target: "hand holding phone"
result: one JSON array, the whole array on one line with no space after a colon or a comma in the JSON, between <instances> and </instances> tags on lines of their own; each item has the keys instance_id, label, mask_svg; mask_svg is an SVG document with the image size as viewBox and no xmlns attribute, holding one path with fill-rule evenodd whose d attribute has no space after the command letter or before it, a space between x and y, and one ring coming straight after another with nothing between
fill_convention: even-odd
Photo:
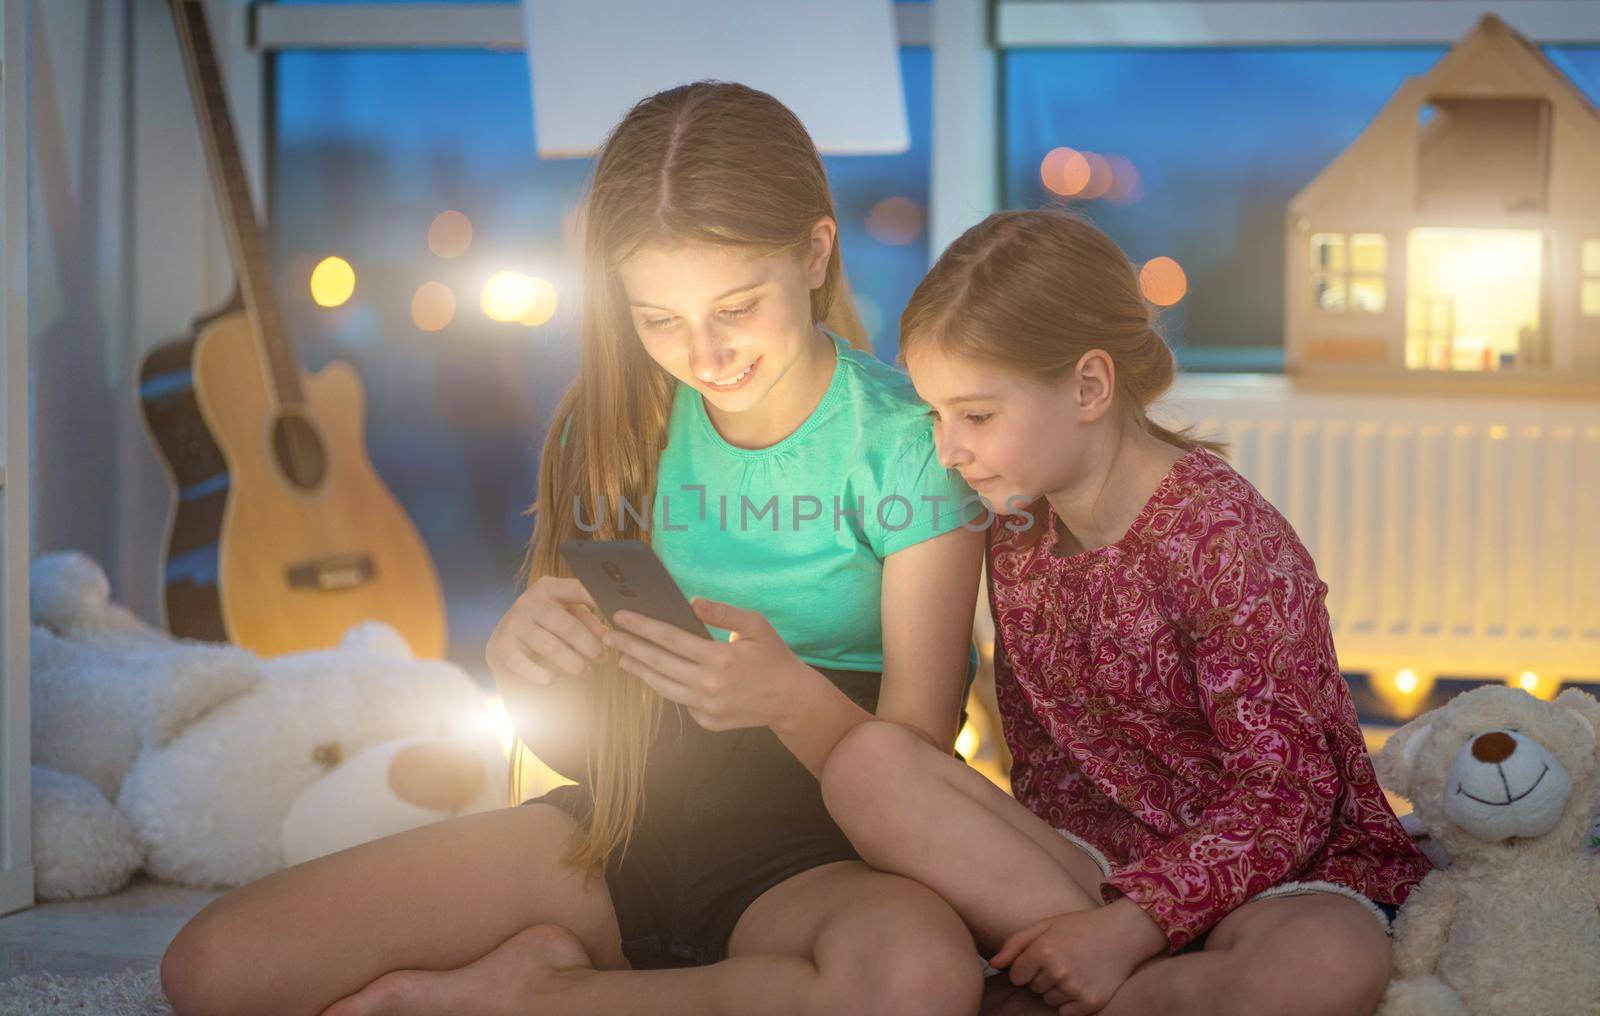
<instances>
[{"instance_id":1,"label":"hand holding phone","mask_svg":"<svg viewBox=\"0 0 1600 1016\"><path fill-rule=\"evenodd\" d=\"M643 681L664 698L680 705L707 731L756 726L771 726L805 714L815 699L806 692L829 682L797 657L760 612L706 599L692 606L649 546L636 540L565 542L559 547L570 568L614 628L601 641L617 651L619 668ZM731 633L728 642L711 637L706 622ZM624 625L614 623L619 611L632 616ZM824 758L813 759L818 770Z\"/></svg>"},{"instance_id":2,"label":"hand holding phone","mask_svg":"<svg viewBox=\"0 0 1600 1016\"><path fill-rule=\"evenodd\" d=\"M603 541L571 540L562 542L559 549L571 571L593 598L609 624L617 611L627 610L668 623L689 633L710 640L712 636L662 562L649 545L639 540L624 539Z\"/></svg>"},{"instance_id":3,"label":"hand holding phone","mask_svg":"<svg viewBox=\"0 0 1600 1016\"><path fill-rule=\"evenodd\" d=\"M521 593L493 630L486 647L486 661L496 679L514 678L537 685L548 685L561 675L579 675L594 661L605 655L601 640L605 633L592 597L578 580L545 574L532 583Z\"/></svg>"}]
</instances>

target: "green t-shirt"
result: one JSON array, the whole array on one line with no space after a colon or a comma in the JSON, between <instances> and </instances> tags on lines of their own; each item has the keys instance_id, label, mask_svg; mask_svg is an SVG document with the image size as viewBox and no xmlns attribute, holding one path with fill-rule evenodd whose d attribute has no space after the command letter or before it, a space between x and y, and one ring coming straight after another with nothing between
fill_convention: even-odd
<instances>
[{"instance_id":1,"label":"green t-shirt","mask_svg":"<svg viewBox=\"0 0 1600 1016\"><path fill-rule=\"evenodd\" d=\"M650 542L684 592L761 612L799 658L810 665L843 670L882 671L881 599L883 563L890 554L951 530L983 513L979 501L957 472L938 464L928 411L903 373L830 333L838 354L831 383L811 415L790 436L764 449L743 449L724 441L709 419L701 395L689 385L678 385L651 509ZM976 650L969 657L969 675L976 669ZM726 640L728 632L713 628L713 636Z\"/></svg>"}]
</instances>

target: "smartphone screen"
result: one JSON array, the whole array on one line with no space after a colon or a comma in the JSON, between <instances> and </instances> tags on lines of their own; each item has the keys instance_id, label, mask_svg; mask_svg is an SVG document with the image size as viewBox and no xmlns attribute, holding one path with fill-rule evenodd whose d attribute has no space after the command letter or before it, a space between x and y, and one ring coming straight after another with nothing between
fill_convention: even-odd
<instances>
[{"instance_id":1,"label":"smartphone screen","mask_svg":"<svg viewBox=\"0 0 1600 1016\"><path fill-rule=\"evenodd\" d=\"M609 624L617 611L627 610L671 624L689 633L708 639L712 637L671 575L650 546L642 541L628 539L599 541L571 540L562 542L559 549L569 568L594 599Z\"/></svg>"}]
</instances>

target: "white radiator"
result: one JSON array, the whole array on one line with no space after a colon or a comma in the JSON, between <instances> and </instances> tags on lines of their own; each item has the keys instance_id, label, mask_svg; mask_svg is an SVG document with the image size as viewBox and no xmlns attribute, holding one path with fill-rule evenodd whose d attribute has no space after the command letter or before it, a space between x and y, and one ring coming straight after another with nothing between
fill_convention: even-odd
<instances>
[{"instance_id":1,"label":"white radiator","mask_svg":"<svg viewBox=\"0 0 1600 1016\"><path fill-rule=\"evenodd\" d=\"M1330 588L1328 605L1344 670L1501 678L1550 686L1561 681L1600 681L1600 404L1593 399L1504 399L1388 394L1345 394L1305 388L1282 376L1183 376L1154 415L1165 423L1196 424L1199 434L1228 442L1230 462L1288 517Z\"/></svg>"}]
</instances>

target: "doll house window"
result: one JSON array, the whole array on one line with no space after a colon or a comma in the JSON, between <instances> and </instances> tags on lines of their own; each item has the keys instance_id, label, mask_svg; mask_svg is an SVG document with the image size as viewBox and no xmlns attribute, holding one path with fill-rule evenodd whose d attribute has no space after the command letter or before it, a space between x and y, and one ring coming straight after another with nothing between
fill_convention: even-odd
<instances>
[{"instance_id":1,"label":"doll house window","mask_svg":"<svg viewBox=\"0 0 1600 1016\"><path fill-rule=\"evenodd\" d=\"M1540 230L1481 229L1446 227L1421 227L1410 230L1407 243L1407 304L1406 365L1415 370L1488 371L1548 364L1542 315L1545 236Z\"/></svg>"},{"instance_id":2,"label":"doll house window","mask_svg":"<svg viewBox=\"0 0 1600 1016\"><path fill-rule=\"evenodd\" d=\"M1386 270L1387 266L1387 249L1384 235L1372 233L1340 234L1319 232L1311 237L1311 278L1313 305L1320 311L1331 313L1379 314L1383 312L1387 304Z\"/></svg>"},{"instance_id":3,"label":"doll house window","mask_svg":"<svg viewBox=\"0 0 1600 1016\"><path fill-rule=\"evenodd\" d=\"M1419 115L1417 200L1419 211L1465 213L1537 212L1545 210L1550 141L1550 103L1542 98L1434 97Z\"/></svg>"},{"instance_id":4,"label":"doll house window","mask_svg":"<svg viewBox=\"0 0 1600 1016\"><path fill-rule=\"evenodd\" d=\"M1600 317L1600 239L1588 239L1582 243L1581 313L1586 317Z\"/></svg>"}]
</instances>

